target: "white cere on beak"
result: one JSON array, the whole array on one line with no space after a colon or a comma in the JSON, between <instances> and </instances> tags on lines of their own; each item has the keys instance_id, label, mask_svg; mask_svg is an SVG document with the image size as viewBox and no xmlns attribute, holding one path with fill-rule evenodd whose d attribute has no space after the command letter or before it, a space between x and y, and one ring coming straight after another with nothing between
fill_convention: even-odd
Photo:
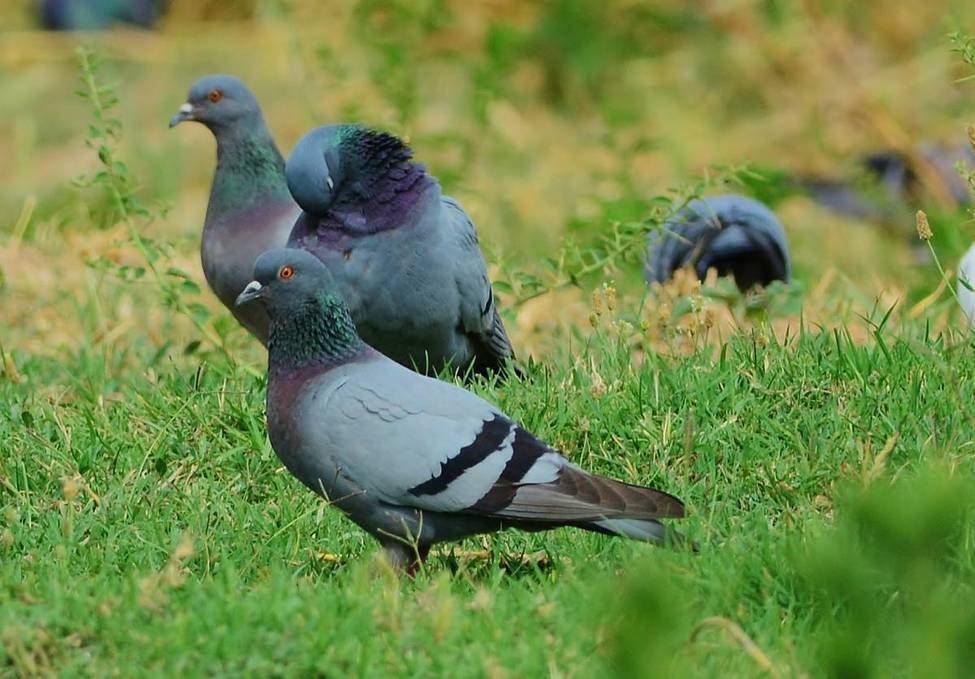
<instances>
[{"instance_id":1,"label":"white cere on beak","mask_svg":"<svg viewBox=\"0 0 975 679\"><path fill-rule=\"evenodd\" d=\"M263 287L259 281L255 280L247 284L235 301L234 306L240 306L259 296Z\"/></svg>"},{"instance_id":2,"label":"white cere on beak","mask_svg":"<svg viewBox=\"0 0 975 679\"><path fill-rule=\"evenodd\" d=\"M334 182L330 175L326 177L326 184L329 190L330 191L334 190Z\"/></svg>"},{"instance_id":3,"label":"white cere on beak","mask_svg":"<svg viewBox=\"0 0 975 679\"><path fill-rule=\"evenodd\" d=\"M193 108L192 104L187 102L182 105L179 109L179 113L186 114L192 112Z\"/></svg>"}]
</instances>

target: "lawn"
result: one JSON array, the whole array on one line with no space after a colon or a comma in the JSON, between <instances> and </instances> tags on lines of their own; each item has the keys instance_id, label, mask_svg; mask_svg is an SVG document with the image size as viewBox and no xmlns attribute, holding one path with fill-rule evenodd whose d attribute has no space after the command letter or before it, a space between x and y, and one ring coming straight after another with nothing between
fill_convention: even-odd
<instances>
[{"instance_id":1,"label":"lawn","mask_svg":"<svg viewBox=\"0 0 975 679\"><path fill-rule=\"evenodd\" d=\"M922 200L936 235L919 242L910 210L884 226L836 216L791 189L784 175L853 173L856 155L914 140L962 141L975 115L973 70L947 36L975 25L972 4L937 0L916 7L892 0L844 6L826 2L611 3L427 2L267 2L209 21L179 1L160 32L57 37L29 30L23 2L0 10L0 92L0 330L0 676L845 676L970 676L975 662L975 350L952 293L954 265L975 234L969 210ZM382 566L373 540L295 481L276 459L264 432L264 353L207 292L198 261L198 241L213 165L213 140L200 126L165 127L197 75L236 72L253 87L284 153L311 125L358 120L408 136L419 158L470 211L478 226L513 343L528 367L525 380L478 381L471 387L588 469L673 492L688 505L679 529L701 545L697 555L567 529L541 534L508 532L443 547L412 580ZM727 281L678 281L650 292L641 280L642 235L691 195L732 190L768 199L787 225L796 282L743 298Z\"/></svg>"}]
</instances>

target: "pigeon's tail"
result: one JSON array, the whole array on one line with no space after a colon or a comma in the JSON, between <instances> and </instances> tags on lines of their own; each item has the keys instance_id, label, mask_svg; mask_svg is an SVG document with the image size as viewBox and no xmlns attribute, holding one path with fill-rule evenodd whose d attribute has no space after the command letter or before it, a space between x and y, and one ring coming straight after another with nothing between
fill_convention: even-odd
<instances>
[{"instance_id":1,"label":"pigeon's tail","mask_svg":"<svg viewBox=\"0 0 975 679\"><path fill-rule=\"evenodd\" d=\"M557 473L552 481L540 483L499 483L472 508L475 512L498 518L526 530L539 530L556 526L572 526L592 531L658 543L670 539L671 533L658 520L682 518L685 514L683 503L677 498L660 490L631 484L590 473L549 452L526 472L540 477L546 471L538 467L555 467Z\"/></svg>"},{"instance_id":2,"label":"pigeon's tail","mask_svg":"<svg viewBox=\"0 0 975 679\"><path fill-rule=\"evenodd\" d=\"M775 280L789 281L791 274L790 254L784 229L776 216L768 207L756 200L733 194L709 197L693 201L665 225L661 232L651 234L645 275L649 281L663 283L670 279L676 270L690 266L702 280L709 268L716 268L720 275L733 274L740 289L744 290L755 284L766 285Z\"/></svg>"},{"instance_id":3,"label":"pigeon's tail","mask_svg":"<svg viewBox=\"0 0 975 679\"><path fill-rule=\"evenodd\" d=\"M662 523L653 519L648 520L624 518L598 520L580 524L580 527L590 530L656 544L662 544L668 539L668 533L674 533L668 530Z\"/></svg>"},{"instance_id":4,"label":"pigeon's tail","mask_svg":"<svg viewBox=\"0 0 975 679\"><path fill-rule=\"evenodd\" d=\"M520 379L524 377L524 372L515 363L514 352L497 308L494 304L493 293L488 301L489 313L493 314L490 327L486 332L468 334L474 349L474 357L472 369L468 376L475 374L481 374L488 375L494 373L505 379L511 373Z\"/></svg>"},{"instance_id":5,"label":"pigeon's tail","mask_svg":"<svg viewBox=\"0 0 975 679\"><path fill-rule=\"evenodd\" d=\"M731 225L721 230L711 241L707 249L701 253L697 263L698 276L703 279L710 268L715 268L719 275L732 275L740 289L747 289L757 284L766 285L776 280L789 281L791 275L787 251L783 251L781 242L771 233L754 225Z\"/></svg>"},{"instance_id":6,"label":"pigeon's tail","mask_svg":"<svg viewBox=\"0 0 975 679\"><path fill-rule=\"evenodd\" d=\"M629 484L605 477L588 475L590 483L599 490L608 511L615 508L615 512L607 511L607 516L577 523L576 526L588 530L656 544L683 544L687 541L678 533L657 520L663 518L682 518L685 513L682 501L668 494L651 488Z\"/></svg>"}]
</instances>

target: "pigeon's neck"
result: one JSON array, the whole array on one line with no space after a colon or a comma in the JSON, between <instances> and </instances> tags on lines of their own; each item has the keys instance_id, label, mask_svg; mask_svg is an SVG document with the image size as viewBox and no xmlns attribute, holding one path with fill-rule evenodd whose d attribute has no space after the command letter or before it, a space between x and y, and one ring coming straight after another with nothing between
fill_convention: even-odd
<instances>
[{"instance_id":1,"label":"pigeon's neck","mask_svg":"<svg viewBox=\"0 0 975 679\"><path fill-rule=\"evenodd\" d=\"M346 228L353 231L365 231L373 233L411 224L412 219L421 214L425 205L439 202L441 193L438 181L428 174L424 166L412 160L412 151L404 142L393 135L355 128L342 143L342 154L355 169L347 186L342 187L343 196L337 200L330 211L332 216Z\"/></svg>"},{"instance_id":2,"label":"pigeon's neck","mask_svg":"<svg viewBox=\"0 0 975 679\"><path fill-rule=\"evenodd\" d=\"M284 160L264 122L243 130L219 130L216 135L217 141L217 164L207 212L208 219L244 210L255 205L278 200L284 203L291 201L284 174Z\"/></svg>"},{"instance_id":3,"label":"pigeon's neck","mask_svg":"<svg viewBox=\"0 0 975 679\"><path fill-rule=\"evenodd\" d=\"M299 310L280 317L272 317L268 345L270 370L295 370L312 366L318 366L326 368L345 364L369 352L369 348L360 338L346 306L333 294L324 293L315 299L309 301Z\"/></svg>"},{"instance_id":4,"label":"pigeon's neck","mask_svg":"<svg viewBox=\"0 0 975 679\"><path fill-rule=\"evenodd\" d=\"M375 184L375 193L369 198L355 205L338 206L330 211L329 218L325 221L335 221L342 229L358 234L377 233L407 226L413 223L423 215L427 206L438 204L441 194L439 184L436 180L425 173L423 166L414 164L408 177L400 179L385 179Z\"/></svg>"}]
</instances>

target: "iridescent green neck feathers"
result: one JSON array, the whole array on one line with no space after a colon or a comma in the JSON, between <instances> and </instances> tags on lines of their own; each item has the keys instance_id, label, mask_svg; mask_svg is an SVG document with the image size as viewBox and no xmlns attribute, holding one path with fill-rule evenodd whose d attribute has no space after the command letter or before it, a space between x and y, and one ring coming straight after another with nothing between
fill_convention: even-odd
<instances>
[{"instance_id":1,"label":"iridescent green neck feathers","mask_svg":"<svg viewBox=\"0 0 975 679\"><path fill-rule=\"evenodd\" d=\"M315 298L307 300L298 310L288 309L270 319L269 360L271 367L296 369L312 365L334 365L343 363L353 358L367 348L358 333L346 307L333 293L321 293Z\"/></svg>"},{"instance_id":2,"label":"iridescent green neck feathers","mask_svg":"<svg viewBox=\"0 0 975 679\"><path fill-rule=\"evenodd\" d=\"M239 211L271 198L291 202L284 174L284 160L266 128L262 123L259 128L244 134L217 134L217 165L210 197L209 212L216 215Z\"/></svg>"}]
</instances>

